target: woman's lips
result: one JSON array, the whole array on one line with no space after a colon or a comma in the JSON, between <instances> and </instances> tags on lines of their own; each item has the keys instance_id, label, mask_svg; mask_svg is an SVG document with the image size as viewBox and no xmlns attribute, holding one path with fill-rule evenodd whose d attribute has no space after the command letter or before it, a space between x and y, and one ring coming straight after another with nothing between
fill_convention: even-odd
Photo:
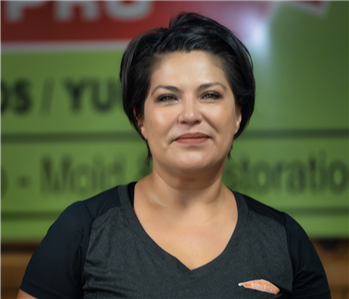
<instances>
[{"instance_id":1,"label":"woman's lips","mask_svg":"<svg viewBox=\"0 0 349 299\"><path fill-rule=\"evenodd\" d=\"M183 144L190 145L194 145L202 143L208 140L209 138L209 136L205 134L201 133L187 133L182 135L181 135L174 140L176 142Z\"/></svg>"}]
</instances>

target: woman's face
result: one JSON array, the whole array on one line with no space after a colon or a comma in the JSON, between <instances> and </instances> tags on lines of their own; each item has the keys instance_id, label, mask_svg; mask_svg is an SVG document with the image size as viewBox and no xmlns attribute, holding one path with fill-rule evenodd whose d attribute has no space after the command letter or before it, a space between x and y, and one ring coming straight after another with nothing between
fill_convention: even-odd
<instances>
[{"instance_id":1,"label":"woman's face","mask_svg":"<svg viewBox=\"0 0 349 299\"><path fill-rule=\"evenodd\" d=\"M172 171L180 170L188 172L199 171L218 166L223 166L231 146L234 134L238 131L241 119L240 109L236 108L233 94L222 67L222 62L220 58L203 51L193 51L188 53L182 52L176 52L164 55L152 73L149 92L144 104L144 115L139 119L138 124L144 137L148 142L152 155L154 169L158 167Z\"/></svg>"}]
</instances>

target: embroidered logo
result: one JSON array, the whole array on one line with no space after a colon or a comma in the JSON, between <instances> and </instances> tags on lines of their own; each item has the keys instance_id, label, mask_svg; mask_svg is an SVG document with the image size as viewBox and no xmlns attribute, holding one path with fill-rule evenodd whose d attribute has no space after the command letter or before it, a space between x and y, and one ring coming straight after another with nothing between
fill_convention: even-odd
<instances>
[{"instance_id":1,"label":"embroidered logo","mask_svg":"<svg viewBox=\"0 0 349 299\"><path fill-rule=\"evenodd\" d=\"M253 289L259 291L275 294L278 294L280 290L280 289L271 283L263 279L258 279L260 280L253 280L245 282L239 283L238 285L249 289Z\"/></svg>"}]
</instances>

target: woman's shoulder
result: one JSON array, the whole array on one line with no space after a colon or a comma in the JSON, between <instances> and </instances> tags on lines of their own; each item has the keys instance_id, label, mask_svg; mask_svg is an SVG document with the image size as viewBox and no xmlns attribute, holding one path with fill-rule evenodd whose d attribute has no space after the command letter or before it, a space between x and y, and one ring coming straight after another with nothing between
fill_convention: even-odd
<instances>
[{"instance_id":1,"label":"woman's shoulder","mask_svg":"<svg viewBox=\"0 0 349 299\"><path fill-rule=\"evenodd\" d=\"M267 205L247 195L234 191L233 192L238 203L246 203L247 207L250 213L251 212L272 219L278 222L283 225L287 224L286 223L286 215L289 217L287 214L274 208Z\"/></svg>"},{"instance_id":2,"label":"woman's shoulder","mask_svg":"<svg viewBox=\"0 0 349 299\"><path fill-rule=\"evenodd\" d=\"M55 230L56 226L60 230L64 230L64 227L70 227L68 231L77 230L81 229L81 227L86 226L88 227L95 219L102 215L110 209L116 207L120 205L117 190L119 186L117 186L108 190L107 190L87 199L81 201L77 201L71 204L67 207L62 212L57 219L50 228L48 232Z\"/></svg>"},{"instance_id":3,"label":"woman's shoulder","mask_svg":"<svg viewBox=\"0 0 349 299\"><path fill-rule=\"evenodd\" d=\"M21 287L23 291L37 298L82 298L81 288L82 284L81 278L90 239L91 227L94 221L102 216L110 210L121 205L120 204L118 189L123 186L117 186L85 200L75 202L66 208L52 225L49 229L47 234L33 255L26 271ZM50 286L49 291L46 286Z\"/></svg>"},{"instance_id":4,"label":"woman's shoulder","mask_svg":"<svg viewBox=\"0 0 349 299\"><path fill-rule=\"evenodd\" d=\"M112 188L102 192L88 199L81 201L76 202L66 209L86 209L92 221L102 215L109 210L116 207L120 207L120 201L119 197L118 190L123 185L119 185Z\"/></svg>"},{"instance_id":5,"label":"woman's shoulder","mask_svg":"<svg viewBox=\"0 0 349 299\"><path fill-rule=\"evenodd\" d=\"M240 205L244 204L247 206L248 212L261 218L268 219L270 223L274 223L283 228L283 230L289 243L293 243L297 239L297 243L302 241L304 239L309 239L306 233L299 223L291 216L285 212L276 209L265 204L246 195L242 194L238 192L234 192L238 205L240 200Z\"/></svg>"}]
</instances>

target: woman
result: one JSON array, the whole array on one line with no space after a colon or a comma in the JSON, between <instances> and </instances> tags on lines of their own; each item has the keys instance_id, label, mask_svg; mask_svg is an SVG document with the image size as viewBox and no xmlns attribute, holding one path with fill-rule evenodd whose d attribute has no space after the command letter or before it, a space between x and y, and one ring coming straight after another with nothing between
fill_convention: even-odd
<instances>
[{"instance_id":1,"label":"woman","mask_svg":"<svg viewBox=\"0 0 349 299\"><path fill-rule=\"evenodd\" d=\"M196 14L180 14L170 24L169 29L160 28L148 31L130 43L123 57L120 74L123 90L124 109L131 122L148 145L148 158L153 160L153 172L136 183L116 187L85 201L76 203L66 209L53 225L32 258L25 275L18 298L100 298L326 298L330 298L330 292L322 265L310 241L299 225L288 215L272 209L248 197L232 191L222 184L222 175L226 159L230 152L233 140L241 134L253 112L255 87L252 65L248 51L229 30L212 20Z\"/></svg>"}]
</instances>

